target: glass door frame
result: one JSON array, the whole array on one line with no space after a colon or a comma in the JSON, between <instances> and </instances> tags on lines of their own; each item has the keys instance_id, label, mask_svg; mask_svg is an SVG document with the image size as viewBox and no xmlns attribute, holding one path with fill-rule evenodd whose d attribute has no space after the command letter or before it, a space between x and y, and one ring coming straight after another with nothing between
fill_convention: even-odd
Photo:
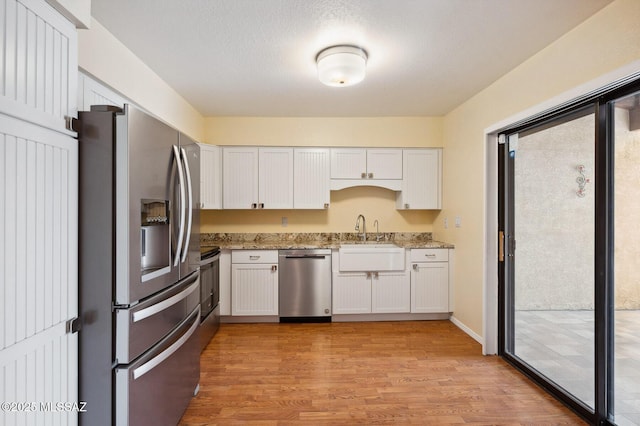
<instances>
[{"instance_id":1,"label":"glass door frame","mask_svg":"<svg viewBox=\"0 0 640 426\"><path fill-rule=\"evenodd\" d=\"M621 82L546 112L503 129L498 134L498 271L498 354L540 386L592 424L613 425L610 419L614 412L614 275L614 161L615 157L614 100L640 91L640 79L633 80ZM594 327L594 377L595 403L592 409L534 370L514 354L514 308L513 286L515 279L513 258L515 254L515 247L512 242L514 207L513 199L514 169L509 153L509 137L525 129L556 120L591 106L595 115L594 144L594 216Z\"/></svg>"}]
</instances>

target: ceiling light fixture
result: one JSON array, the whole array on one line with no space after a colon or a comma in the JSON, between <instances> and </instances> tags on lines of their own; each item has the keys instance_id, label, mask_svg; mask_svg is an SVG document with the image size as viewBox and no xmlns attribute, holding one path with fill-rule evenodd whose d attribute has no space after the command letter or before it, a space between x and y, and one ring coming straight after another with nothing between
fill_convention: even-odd
<instances>
[{"instance_id":1,"label":"ceiling light fixture","mask_svg":"<svg viewBox=\"0 0 640 426\"><path fill-rule=\"evenodd\" d=\"M367 52L363 49L355 46L347 45L339 45L326 48L318 53L316 60L319 80L326 85L336 87L344 87L354 85L360 82L364 79L366 71Z\"/></svg>"}]
</instances>

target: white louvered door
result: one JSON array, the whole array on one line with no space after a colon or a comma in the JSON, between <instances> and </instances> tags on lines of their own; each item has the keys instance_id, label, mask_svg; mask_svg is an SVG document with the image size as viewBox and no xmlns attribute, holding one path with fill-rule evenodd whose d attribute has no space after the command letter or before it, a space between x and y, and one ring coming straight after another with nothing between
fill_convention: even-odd
<instances>
[{"instance_id":1,"label":"white louvered door","mask_svg":"<svg viewBox=\"0 0 640 426\"><path fill-rule=\"evenodd\" d=\"M73 133L65 130L65 117L76 115L77 37L75 27L45 2L40 0L0 0L0 29L4 38L0 46L0 196L0 342L0 402L6 403L0 411L0 425L36 424L41 425L77 425L77 339L77 334L66 332L67 321L77 316L77 268L78 145Z\"/></svg>"}]
</instances>

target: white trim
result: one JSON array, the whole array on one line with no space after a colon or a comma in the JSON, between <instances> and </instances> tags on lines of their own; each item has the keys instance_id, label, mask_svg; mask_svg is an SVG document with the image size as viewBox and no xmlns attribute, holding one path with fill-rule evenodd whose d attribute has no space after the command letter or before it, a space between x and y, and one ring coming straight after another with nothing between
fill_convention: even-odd
<instances>
[{"instance_id":1,"label":"white trim","mask_svg":"<svg viewBox=\"0 0 640 426\"><path fill-rule=\"evenodd\" d=\"M484 345L484 344L482 336L481 336L476 333L470 328L463 323L454 316L453 315L450 317L450 321L460 329L483 346L484 349ZM483 354L486 355L484 351L483 349Z\"/></svg>"},{"instance_id":2,"label":"white trim","mask_svg":"<svg viewBox=\"0 0 640 426\"><path fill-rule=\"evenodd\" d=\"M485 340L483 344L483 354L492 354L497 353L497 342L498 338L497 319L498 306L497 295L498 284L495 264L497 257L493 255L497 250L497 168L497 161L491 156L495 151L497 140L497 132L531 116L556 108L560 105L631 77L640 73L640 59L626 65L560 94L550 99L518 113L485 128L484 135L486 156L485 161L485 183L484 200L485 222L485 242L483 276L483 333Z\"/></svg>"}]
</instances>

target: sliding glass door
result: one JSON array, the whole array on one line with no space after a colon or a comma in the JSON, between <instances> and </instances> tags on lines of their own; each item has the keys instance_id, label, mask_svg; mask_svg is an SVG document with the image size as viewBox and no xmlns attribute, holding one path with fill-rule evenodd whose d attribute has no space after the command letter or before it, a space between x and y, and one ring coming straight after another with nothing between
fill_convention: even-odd
<instances>
[{"instance_id":1,"label":"sliding glass door","mask_svg":"<svg viewBox=\"0 0 640 426\"><path fill-rule=\"evenodd\" d=\"M505 130L500 136L500 253L500 351L504 358L594 424L640 425L640 84L636 81L613 88Z\"/></svg>"},{"instance_id":2,"label":"sliding glass door","mask_svg":"<svg viewBox=\"0 0 640 426\"><path fill-rule=\"evenodd\" d=\"M614 275L612 309L613 331L613 407L612 414L616 424L623 425L640 425L640 92L614 99L611 103L614 152L614 227L615 231L614 258Z\"/></svg>"},{"instance_id":3,"label":"sliding glass door","mask_svg":"<svg viewBox=\"0 0 640 426\"><path fill-rule=\"evenodd\" d=\"M510 333L507 339L506 353L584 405L592 408L594 403L594 211L594 132L595 122L594 105L579 110L509 134L507 142L509 179L508 188L509 211L506 238L510 250L507 258L510 281L507 292L509 303L507 308Z\"/></svg>"}]
</instances>

